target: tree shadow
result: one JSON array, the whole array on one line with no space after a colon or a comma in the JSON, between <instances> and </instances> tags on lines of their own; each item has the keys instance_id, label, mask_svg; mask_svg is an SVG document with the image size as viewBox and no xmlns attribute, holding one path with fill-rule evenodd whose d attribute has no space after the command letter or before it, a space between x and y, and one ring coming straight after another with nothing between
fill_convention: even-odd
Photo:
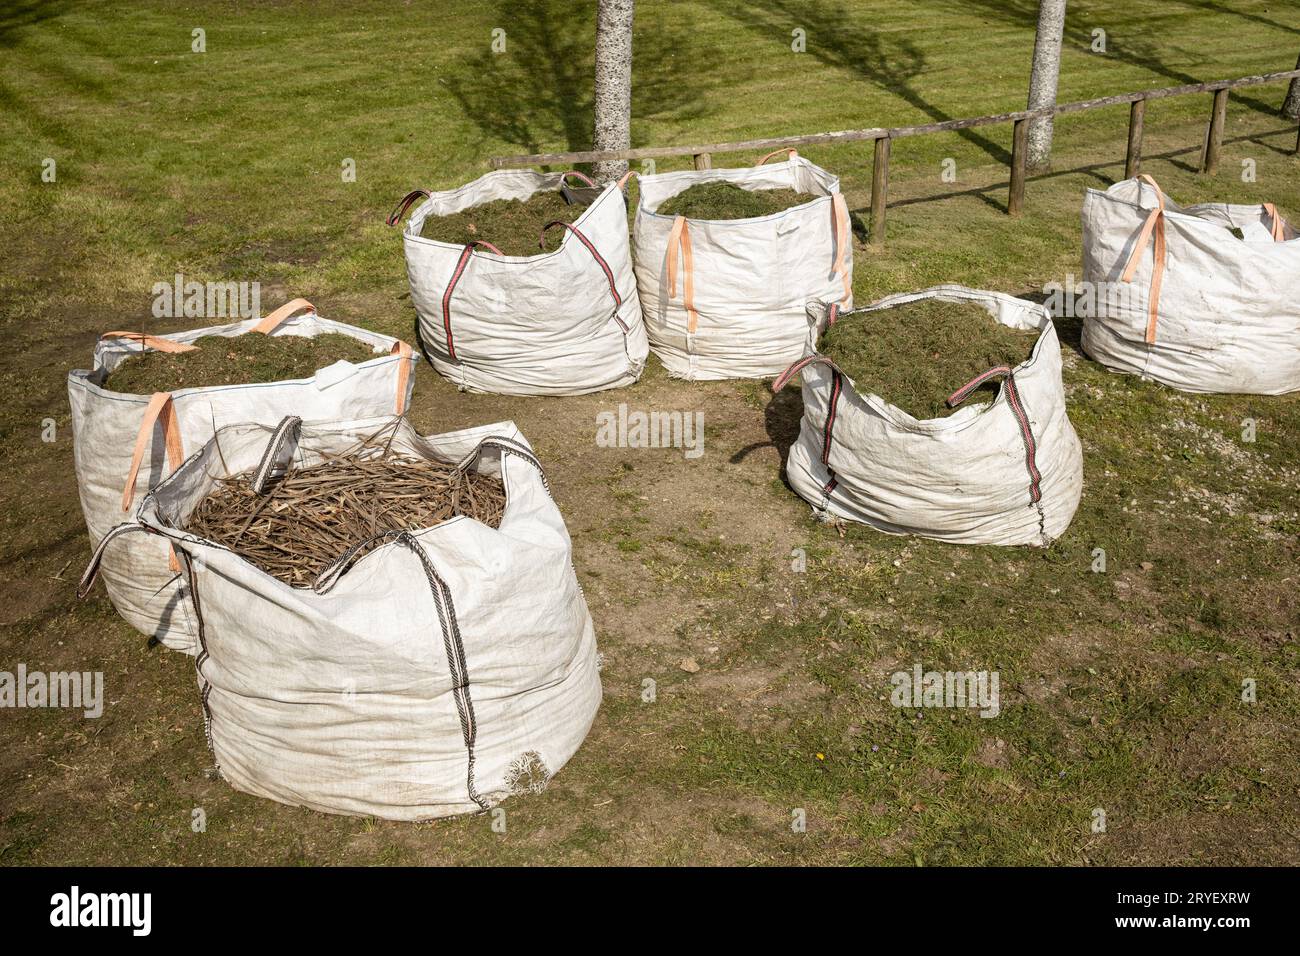
<instances>
[{"instance_id":1,"label":"tree shadow","mask_svg":"<svg viewBox=\"0 0 1300 956\"><path fill-rule=\"evenodd\" d=\"M803 28L807 35L807 54L821 62L850 72L899 98L938 123L957 118L937 107L912 88L910 81L922 73L926 65L925 55L911 42L856 23L843 3L833 0L726 0L720 6L726 14L753 31L769 37L788 35L791 25ZM961 129L956 133L998 162L1010 162L1010 151L1000 144L971 129Z\"/></svg>"},{"instance_id":2,"label":"tree shadow","mask_svg":"<svg viewBox=\"0 0 1300 956\"><path fill-rule=\"evenodd\" d=\"M1251 134L1232 140L1225 140L1225 142L1248 142L1274 153L1287 156L1297 155L1297 151L1294 145L1279 146L1264 141L1264 137L1274 135L1296 133L1292 128L1285 128L1281 130Z\"/></svg>"},{"instance_id":3,"label":"tree shadow","mask_svg":"<svg viewBox=\"0 0 1300 956\"><path fill-rule=\"evenodd\" d=\"M803 409L801 389L798 378L782 390L774 394L764 408L764 427L770 441L752 444L737 451L729 460L731 464L739 464L753 452L761 448L774 447L778 452L780 460L780 472L784 479L786 465L790 448L798 438L800 432Z\"/></svg>"},{"instance_id":4,"label":"tree shadow","mask_svg":"<svg viewBox=\"0 0 1300 956\"><path fill-rule=\"evenodd\" d=\"M532 153L561 144L566 151L590 150L593 139L595 18L595 0L529 0L523 3L497 0L497 20L505 25L505 50L496 53L487 45L444 83L469 119L488 137L515 144ZM634 28L632 135L635 146L640 122L658 119L686 120L704 114L703 92L716 81L709 69L715 52L700 39L689 16L663 17L652 6L644 13L638 10Z\"/></svg>"},{"instance_id":5,"label":"tree shadow","mask_svg":"<svg viewBox=\"0 0 1300 956\"><path fill-rule=\"evenodd\" d=\"M1289 25L1257 14L1234 10L1212 0L1176 0L1183 5L1214 12L1238 17L1291 33L1300 35L1300 27Z\"/></svg>"},{"instance_id":6,"label":"tree shadow","mask_svg":"<svg viewBox=\"0 0 1300 956\"><path fill-rule=\"evenodd\" d=\"M10 0L0 12L0 48L12 48L22 42L22 34L27 28L62 15L68 10L70 4L65 0Z\"/></svg>"},{"instance_id":7,"label":"tree shadow","mask_svg":"<svg viewBox=\"0 0 1300 956\"><path fill-rule=\"evenodd\" d=\"M1082 348L1081 340L1083 324L1079 304L1084 298L1082 293L1075 291L1069 306L1062 302L1063 314L1057 314L1053 311L1051 316L1060 343L1075 352L1081 357L1087 358ZM1044 305L1048 302L1050 294L1039 290L1015 293L1016 297Z\"/></svg>"},{"instance_id":8,"label":"tree shadow","mask_svg":"<svg viewBox=\"0 0 1300 956\"><path fill-rule=\"evenodd\" d=\"M1099 57L1112 59L1153 72L1181 85L1208 82L1230 77L1200 77L1189 74L1165 62L1168 52L1185 53L1189 59L1196 59L1195 51L1184 51L1178 48L1160 48L1148 38L1134 35L1113 34L1108 31L1105 54L1093 54ZM977 7L988 14L1030 30L1037 30L1039 0L963 0L967 5ZM1080 24L1073 8L1067 6L1064 43L1078 50L1090 52L1093 41L1091 26ZM1234 89L1231 96L1236 102L1256 112L1276 117L1279 108ZM1210 2L1188 4L1188 0L1179 0L1185 4L1217 12L1232 13ZM1262 18L1252 17L1270 25L1290 29Z\"/></svg>"},{"instance_id":9,"label":"tree shadow","mask_svg":"<svg viewBox=\"0 0 1300 956\"><path fill-rule=\"evenodd\" d=\"M1005 181L959 190L951 190L924 196L916 196L889 202L888 209L937 202L957 197L981 198L1004 213L1007 206L985 195L1009 189L1009 181ZM1125 159L1121 158L1065 168L1056 168L1027 176L1027 187L1036 182L1080 174L1094 177L1106 188L1120 180L1105 171L1115 169L1124 170ZM1143 153L1143 161L1163 160L1189 172L1198 172L1201 167L1178 158L1191 154L1199 155L1203 147L1199 145L1154 153ZM1276 130L1256 132L1236 137L1224 137L1224 145L1246 142L1261 144L1265 136L1294 135L1294 127L1287 126ZM1293 154L1291 149L1268 146L1273 150L1288 155ZM859 214L855 211L850 211L851 220Z\"/></svg>"}]
</instances>

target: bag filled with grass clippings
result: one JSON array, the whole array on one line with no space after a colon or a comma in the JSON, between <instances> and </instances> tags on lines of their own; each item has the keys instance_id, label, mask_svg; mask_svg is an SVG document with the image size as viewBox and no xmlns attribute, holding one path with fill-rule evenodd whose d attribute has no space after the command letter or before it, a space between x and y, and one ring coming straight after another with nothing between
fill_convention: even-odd
<instances>
[{"instance_id":1,"label":"bag filled with grass clippings","mask_svg":"<svg viewBox=\"0 0 1300 956\"><path fill-rule=\"evenodd\" d=\"M680 171L639 177L640 199L634 221L633 244L637 282L651 346L671 375L690 380L771 377L799 357L809 326L805 309L808 300L834 301L844 310L852 308L852 247L848 208L835 175L790 151L786 161L767 164L765 156L755 167Z\"/></svg>"},{"instance_id":2,"label":"bag filled with grass clippings","mask_svg":"<svg viewBox=\"0 0 1300 956\"><path fill-rule=\"evenodd\" d=\"M139 499L201 446L219 426L252 420L278 419L291 412L316 419L402 413L411 399L415 356L410 346L395 338L320 317L308 301L296 298L263 318L159 336L127 331L106 333L96 344L92 368L69 372L68 383L74 433L74 457L83 511L93 548L138 505ZM169 545L155 536L133 535L113 544L103 558L102 572L112 604L129 624L170 648L193 654L197 652L197 625L187 589Z\"/></svg>"},{"instance_id":3,"label":"bag filled with grass clippings","mask_svg":"<svg viewBox=\"0 0 1300 956\"><path fill-rule=\"evenodd\" d=\"M1144 175L1116 183L1105 191L1089 189L1083 204L1083 277L1096 293L1095 306L1083 319L1082 346L1087 355L1113 371L1138 375L1184 391L1204 393L1282 394L1300 390L1300 235L1273 204L1205 203L1181 207L1167 197L1153 178Z\"/></svg>"},{"instance_id":4,"label":"bag filled with grass clippings","mask_svg":"<svg viewBox=\"0 0 1300 956\"><path fill-rule=\"evenodd\" d=\"M394 226L414 204L402 234L420 347L435 369L463 390L518 395L576 395L627 385L639 380L649 350L629 252L626 203L621 184L570 186L581 174L498 169L453 190L409 192L387 221Z\"/></svg>"},{"instance_id":5,"label":"bag filled with grass clippings","mask_svg":"<svg viewBox=\"0 0 1300 956\"><path fill-rule=\"evenodd\" d=\"M1046 546L1070 525L1082 492L1082 450L1066 411L1059 340L1044 306L1003 294L947 285L890 297L847 314L818 302L810 305L810 318L827 324L820 341L815 327L806 339L804 354L773 383L775 392L802 374L803 415L799 435L786 460L788 481L820 518L858 521L892 534L915 534L952 543Z\"/></svg>"}]
</instances>

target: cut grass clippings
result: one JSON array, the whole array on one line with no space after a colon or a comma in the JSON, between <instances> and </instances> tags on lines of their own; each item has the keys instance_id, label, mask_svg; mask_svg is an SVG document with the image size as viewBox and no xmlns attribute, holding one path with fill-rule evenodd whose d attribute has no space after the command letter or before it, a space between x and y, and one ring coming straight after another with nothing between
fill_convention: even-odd
<instances>
[{"instance_id":1,"label":"cut grass clippings","mask_svg":"<svg viewBox=\"0 0 1300 956\"><path fill-rule=\"evenodd\" d=\"M544 226L553 221L574 222L589 207L579 203L569 204L559 191L539 191L527 200L494 200L447 216L426 218L420 231L423 238L461 245L476 241L487 241L507 256L534 256L546 251L540 243Z\"/></svg>"},{"instance_id":2,"label":"cut grass clippings","mask_svg":"<svg viewBox=\"0 0 1300 956\"><path fill-rule=\"evenodd\" d=\"M688 219L701 220L732 220L764 217L805 203L816 197L789 189L748 190L728 182L703 182L669 198L658 207L657 212L666 216L683 216Z\"/></svg>"},{"instance_id":3,"label":"cut grass clippings","mask_svg":"<svg viewBox=\"0 0 1300 956\"><path fill-rule=\"evenodd\" d=\"M828 328L819 341L819 350L851 378L860 394L873 393L921 420L944 417L952 412L945 400L967 382L991 368L1000 365L1016 366L1028 358L1040 333L1012 329L998 323L985 309L975 303L922 300L870 313L845 316ZM991 387L980 390L991 399ZM976 392L966 403L979 400Z\"/></svg>"},{"instance_id":4,"label":"cut grass clippings","mask_svg":"<svg viewBox=\"0 0 1300 956\"><path fill-rule=\"evenodd\" d=\"M370 344L340 333L327 333L312 337L282 335L272 336L252 332L237 336L204 336L194 341L195 352L167 353L149 350L123 360L106 378L103 387L116 392L143 394L189 388L259 383L312 377L317 370L340 360L359 363L376 357Z\"/></svg>"}]
</instances>

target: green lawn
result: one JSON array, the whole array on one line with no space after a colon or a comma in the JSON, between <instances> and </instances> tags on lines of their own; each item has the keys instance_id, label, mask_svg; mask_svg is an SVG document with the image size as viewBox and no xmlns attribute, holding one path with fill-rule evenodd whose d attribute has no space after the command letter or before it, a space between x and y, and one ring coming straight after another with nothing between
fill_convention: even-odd
<instances>
[{"instance_id":1,"label":"green lawn","mask_svg":"<svg viewBox=\"0 0 1300 956\"><path fill-rule=\"evenodd\" d=\"M264 308L302 294L329 316L410 338L413 318L399 242L382 218L408 188L454 186L482 173L492 155L589 147L592 3L14 3L0 13L0 315L10 348L0 365L0 670L103 670L108 706L98 721L66 711L0 711L0 863L1291 863L1300 834L1298 571L1300 408L1295 398L1196 397L1106 373L1078 353L1078 322L1060 321L1071 416L1085 448L1085 497L1070 531L1048 551L956 547L819 525L780 479L780 447L797 431L798 396L753 383L685 384L653 367L633 389L550 401L463 395L422 366L412 416L423 431L513 418L538 449L569 525L604 659L605 702L587 743L545 793L509 801L504 835L482 816L412 826L321 815L243 796L210 775L191 660L153 647L118 618L101 590L77 604L72 589L89 551L76 493L64 375L86 364L99 331L184 324L149 318L150 287L180 271L190 278L261 282ZM923 122L1023 108L1036 15L1031 0L885 0L869 3L718 0L640 4L635 43L634 143L673 145ZM1030 179L1023 219L1004 215L1010 126L901 140L894 145L887 246L854 249L857 301L946 281L1029 295L1079 272L1082 190L1122 178L1127 108L1059 119L1053 169ZM1300 47L1300 7L1275 0L1073 0L1061 81L1062 100L1288 69ZM1195 173L1210 97L1161 100L1148 108L1146 167L1178 201L1273 201L1300 220L1296 127L1277 117L1282 85L1233 95L1219 174ZM1001 715L893 708L888 677L913 666L1000 671ZM618 406L705 411L706 454L597 448L595 415ZM870 189L870 144L801 151L841 175L852 209L864 217ZM1106 30L1107 53L1090 51L1094 28ZM490 52L493 29L506 30L506 53ZM807 53L791 52L792 30L806 31ZM190 52L194 28L206 31L206 53ZM1258 702L1241 701L1246 678L1257 681ZM748 155L714 156L715 165L753 163ZM1094 548L1107 551L1107 571L1092 572ZM941 180L944 159L956 161L957 183ZM1256 442L1242 441L1243 419L1256 420ZM191 831L194 809L204 809L207 832ZM52 417L58 441L40 440Z\"/></svg>"}]
</instances>

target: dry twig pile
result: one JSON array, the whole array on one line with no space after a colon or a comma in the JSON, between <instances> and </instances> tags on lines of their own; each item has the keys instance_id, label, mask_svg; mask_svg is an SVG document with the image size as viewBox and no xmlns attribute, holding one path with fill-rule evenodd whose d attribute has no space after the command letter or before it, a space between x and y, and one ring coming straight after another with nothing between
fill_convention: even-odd
<instances>
[{"instance_id":1,"label":"dry twig pile","mask_svg":"<svg viewBox=\"0 0 1300 956\"><path fill-rule=\"evenodd\" d=\"M506 503L504 487L498 478L410 457L391 455L364 459L354 454L301 470L291 469L262 495L253 490L250 472L225 479L195 508L186 530L225 546L276 578L295 587L310 587L317 575L351 547L389 531L425 529L457 516L468 516L495 528L499 526Z\"/></svg>"}]
</instances>

